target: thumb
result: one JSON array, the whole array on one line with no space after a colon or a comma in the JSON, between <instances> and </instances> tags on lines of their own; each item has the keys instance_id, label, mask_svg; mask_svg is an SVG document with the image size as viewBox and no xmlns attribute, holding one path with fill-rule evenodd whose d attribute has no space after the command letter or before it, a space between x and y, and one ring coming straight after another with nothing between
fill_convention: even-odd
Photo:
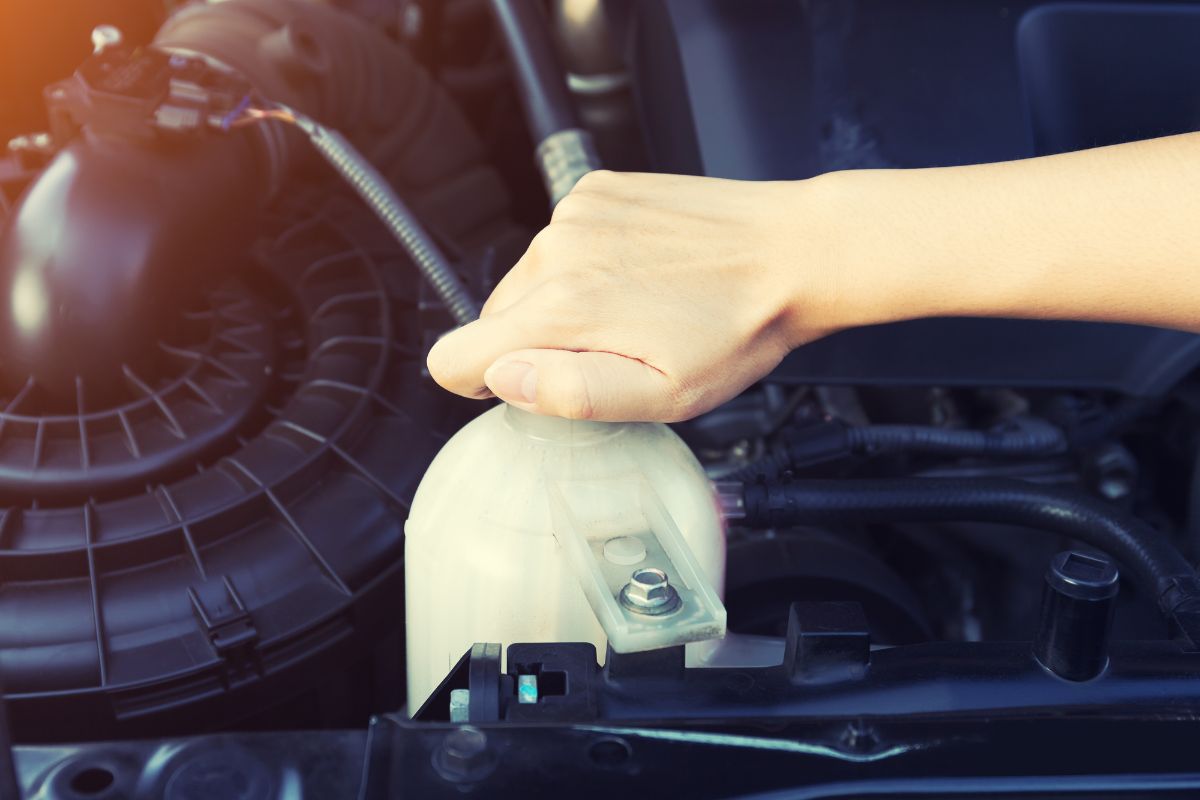
<instances>
[{"instance_id":1,"label":"thumb","mask_svg":"<svg viewBox=\"0 0 1200 800\"><path fill-rule=\"evenodd\" d=\"M676 417L670 381L662 372L638 360L606 352L580 352L544 349L526 349L508 353L495 361L485 372L484 379L489 389L504 401L523 409L541 414L571 419L611 421L669 421Z\"/></svg>"}]
</instances>

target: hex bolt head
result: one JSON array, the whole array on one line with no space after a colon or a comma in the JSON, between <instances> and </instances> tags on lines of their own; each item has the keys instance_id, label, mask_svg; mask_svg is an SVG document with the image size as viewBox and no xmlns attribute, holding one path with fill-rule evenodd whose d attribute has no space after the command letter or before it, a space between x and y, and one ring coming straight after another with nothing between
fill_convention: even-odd
<instances>
[{"instance_id":1,"label":"hex bolt head","mask_svg":"<svg viewBox=\"0 0 1200 800\"><path fill-rule=\"evenodd\" d=\"M669 577L663 570L655 568L644 568L633 571L630 580L622 590L620 594L621 603L630 610L640 614L655 616L671 613L680 607L681 600L675 588L670 585Z\"/></svg>"},{"instance_id":2,"label":"hex bolt head","mask_svg":"<svg viewBox=\"0 0 1200 800\"><path fill-rule=\"evenodd\" d=\"M496 766L497 760L495 753L489 747L487 734L480 729L470 726L463 726L447 734L440 747L434 754L433 763L436 771L446 780L459 782L480 780L492 772Z\"/></svg>"}]
</instances>

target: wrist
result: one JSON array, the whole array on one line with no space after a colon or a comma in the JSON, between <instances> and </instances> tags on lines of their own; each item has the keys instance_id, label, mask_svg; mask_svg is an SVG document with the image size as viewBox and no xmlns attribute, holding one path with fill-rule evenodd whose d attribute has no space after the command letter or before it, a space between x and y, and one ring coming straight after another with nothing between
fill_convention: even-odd
<instances>
[{"instance_id":1,"label":"wrist","mask_svg":"<svg viewBox=\"0 0 1200 800\"><path fill-rule=\"evenodd\" d=\"M793 346L841 329L927 317L1012 315L1027 307L1041 276L1039 260L1026 258L1018 266L1010 253L1016 233L1032 227L1024 210L1004 191L988 191L996 182L996 175L971 166L945 169L841 171L796 183L794 219L804 220L789 234L802 241L791 266L793 306L790 315Z\"/></svg>"},{"instance_id":2,"label":"wrist","mask_svg":"<svg viewBox=\"0 0 1200 800\"><path fill-rule=\"evenodd\" d=\"M902 237L884 232L893 225L886 196L892 193L888 178L894 171L865 170L836 172L786 184L787 200L779 204L787 216L776 223L782 243L773 248L782 256L778 264L779 279L786 288L789 302L784 319L790 346L795 347L842 329L884 323L928 313L918 305L923 302Z\"/></svg>"}]
</instances>

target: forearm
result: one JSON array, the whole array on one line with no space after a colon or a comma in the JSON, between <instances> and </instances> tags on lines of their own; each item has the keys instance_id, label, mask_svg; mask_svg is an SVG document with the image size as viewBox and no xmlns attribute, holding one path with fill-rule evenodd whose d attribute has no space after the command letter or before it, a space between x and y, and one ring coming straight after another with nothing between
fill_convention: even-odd
<instances>
[{"instance_id":1,"label":"forearm","mask_svg":"<svg viewBox=\"0 0 1200 800\"><path fill-rule=\"evenodd\" d=\"M1103 320L1142 323L1200 331L1200 135L1187 135L1015 162L924 170L877 170L836 173L815 180L808 198L825 206L818 215L832 237L830 263L841 277L836 281L838 326L929 316L999 316Z\"/></svg>"},{"instance_id":2,"label":"forearm","mask_svg":"<svg viewBox=\"0 0 1200 800\"><path fill-rule=\"evenodd\" d=\"M556 207L553 220L493 292L478 320L441 339L429 354L429 372L444 386L467 397L497 396L526 410L574 418L677 421L714 408L766 374L793 348L845 327L930 316L1002 316L1112 320L1200 330L1200 141L1197 135L1020 162L943 169L842 172L795 182L747 182L670 175L591 173Z\"/></svg>"}]
</instances>

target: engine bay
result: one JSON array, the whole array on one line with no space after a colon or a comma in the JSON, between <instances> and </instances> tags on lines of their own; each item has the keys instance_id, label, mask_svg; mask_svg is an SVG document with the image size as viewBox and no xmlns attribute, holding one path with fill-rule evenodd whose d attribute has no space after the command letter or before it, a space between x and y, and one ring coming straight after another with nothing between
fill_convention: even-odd
<instances>
[{"instance_id":1,"label":"engine bay","mask_svg":"<svg viewBox=\"0 0 1200 800\"><path fill-rule=\"evenodd\" d=\"M594 167L758 180L803 179L834 170L942 166L1021 158L1194 130L1200 123L1200 4L1093 2L522 0L227 0L217 3L72 3L57 34L29 7L0 8L0 32L27 27L63 52L44 79L0 63L0 85L14 97L0 132L0 462L0 798L280 798L603 795L637 784L682 797L1187 796L1200 786L1185 746L1200 711L1200 335L1132 325L1004 319L928 319L843 331L796 350L768 376L719 408L667 428L627 426L619 443L577 422L562 437L627 469L650 551L617 522L567 567L565 529L587 527L620 504L596 476L537 449L554 434L491 403L454 397L432 382L424 358L439 337L475 313L581 173ZM529 110L539 80L569 100L574 128ZM486 510L511 506L541 538L511 538Z\"/></svg>"}]
</instances>

